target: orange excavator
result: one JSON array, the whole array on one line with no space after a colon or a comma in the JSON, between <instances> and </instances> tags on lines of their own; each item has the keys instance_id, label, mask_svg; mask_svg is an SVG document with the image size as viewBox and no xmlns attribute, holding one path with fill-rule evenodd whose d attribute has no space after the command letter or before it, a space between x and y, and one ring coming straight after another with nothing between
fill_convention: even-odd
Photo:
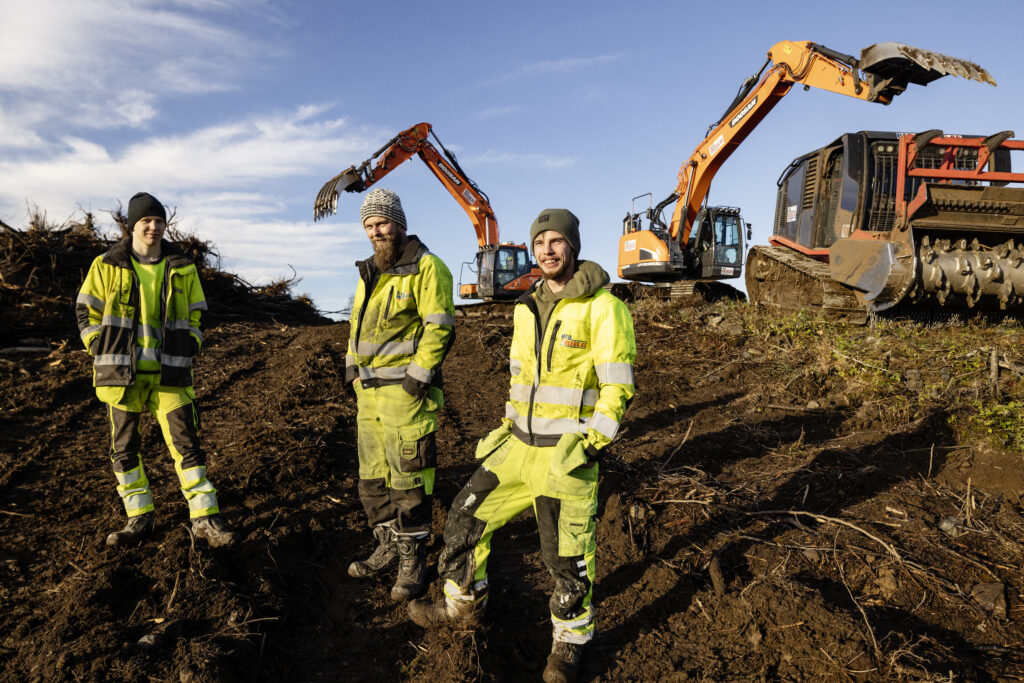
<instances>
[{"instance_id":1,"label":"orange excavator","mask_svg":"<svg viewBox=\"0 0 1024 683\"><path fill-rule=\"evenodd\" d=\"M527 245L499 241L499 226L488 197L463 171L454 154L445 148L428 123L420 123L400 133L358 166L351 166L324 184L317 196L314 206L314 221L335 213L340 192L364 192L401 164L417 154L468 215L476 233L479 248L474 264L467 264L477 275L477 282L460 284L460 297L464 299L480 299L486 302L515 300L543 275L532 261ZM437 143L437 148L428 140L432 136Z\"/></svg>"},{"instance_id":2,"label":"orange excavator","mask_svg":"<svg viewBox=\"0 0 1024 683\"><path fill-rule=\"evenodd\" d=\"M976 64L893 42L875 44L863 50L859 59L811 42L782 41L771 47L759 72L744 81L736 97L680 169L677 188L664 201L643 213L627 213L619 246L618 273L623 279L655 283L709 282L740 276L743 230L736 218L731 229L719 229L720 216L731 217L738 211L705 206L711 183L719 168L770 111L795 85L826 90L869 102L888 104L911 84L924 85L948 74L995 84L987 72ZM661 211L674 202L675 208L667 226L661 218ZM642 219L646 217L649 227L645 230Z\"/></svg>"}]
</instances>

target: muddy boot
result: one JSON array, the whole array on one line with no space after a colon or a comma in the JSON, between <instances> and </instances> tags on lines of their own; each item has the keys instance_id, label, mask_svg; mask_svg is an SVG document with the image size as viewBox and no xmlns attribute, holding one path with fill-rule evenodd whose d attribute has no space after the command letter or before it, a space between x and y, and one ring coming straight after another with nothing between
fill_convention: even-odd
<instances>
[{"instance_id":1,"label":"muddy boot","mask_svg":"<svg viewBox=\"0 0 1024 683\"><path fill-rule=\"evenodd\" d=\"M544 683L572 683L577 680L577 675L582 661L583 649L582 645L558 641L554 641L542 676Z\"/></svg>"},{"instance_id":2,"label":"muddy boot","mask_svg":"<svg viewBox=\"0 0 1024 683\"><path fill-rule=\"evenodd\" d=\"M205 517L197 518L192 521L192 532L198 538L206 539L211 547L228 547L236 545L240 539L240 535L229 530L217 515L210 515Z\"/></svg>"},{"instance_id":3,"label":"muddy boot","mask_svg":"<svg viewBox=\"0 0 1024 683\"><path fill-rule=\"evenodd\" d=\"M412 600L409 604L407 610L410 617L417 625L429 629L445 626L465 627L478 625L481 621L487 600L487 595L485 591L476 594L475 599L467 594L466 599L461 600L443 597L435 601L424 599Z\"/></svg>"},{"instance_id":4,"label":"muddy boot","mask_svg":"<svg viewBox=\"0 0 1024 683\"><path fill-rule=\"evenodd\" d=\"M125 526L122 530L111 533L106 538L106 544L109 546L129 546L134 545L151 532L155 526L155 515L152 511L143 514L129 518Z\"/></svg>"},{"instance_id":5,"label":"muddy boot","mask_svg":"<svg viewBox=\"0 0 1024 683\"><path fill-rule=\"evenodd\" d=\"M391 522L374 526L373 535L377 540L378 544L372 554L365 560L353 561L348 568L348 575L354 578L366 578L377 574L387 569L396 562L398 557L397 540Z\"/></svg>"},{"instance_id":6,"label":"muddy boot","mask_svg":"<svg viewBox=\"0 0 1024 683\"><path fill-rule=\"evenodd\" d=\"M414 599L423 594L426 583L426 537L419 537L399 536L397 542L397 551L399 559L399 570L396 582L391 591L391 598L397 601Z\"/></svg>"}]
</instances>

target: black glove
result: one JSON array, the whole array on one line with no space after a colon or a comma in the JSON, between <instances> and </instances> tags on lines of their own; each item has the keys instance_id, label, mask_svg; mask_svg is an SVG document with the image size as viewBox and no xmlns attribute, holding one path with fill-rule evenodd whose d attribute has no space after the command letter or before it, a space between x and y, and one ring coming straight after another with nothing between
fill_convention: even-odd
<instances>
[{"instance_id":1,"label":"black glove","mask_svg":"<svg viewBox=\"0 0 1024 683\"><path fill-rule=\"evenodd\" d=\"M422 399L426 394L429 387L429 384L420 381L408 375L406 375L401 385L404 390L413 397L417 399Z\"/></svg>"},{"instance_id":2,"label":"black glove","mask_svg":"<svg viewBox=\"0 0 1024 683\"><path fill-rule=\"evenodd\" d=\"M99 349L99 336L91 341L88 348L88 352L93 356L97 356Z\"/></svg>"}]
</instances>

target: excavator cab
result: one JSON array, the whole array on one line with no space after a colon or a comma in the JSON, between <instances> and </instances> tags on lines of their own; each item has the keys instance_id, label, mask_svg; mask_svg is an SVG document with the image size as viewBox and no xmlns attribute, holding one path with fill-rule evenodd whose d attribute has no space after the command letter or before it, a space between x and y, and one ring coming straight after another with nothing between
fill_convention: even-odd
<instances>
[{"instance_id":1,"label":"excavator cab","mask_svg":"<svg viewBox=\"0 0 1024 683\"><path fill-rule=\"evenodd\" d=\"M703 209L691 232L688 244L691 250L689 261L695 277L706 279L718 279L738 276L741 271L744 252L744 222L737 207L717 206ZM750 234L750 227L746 224L746 232Z\"/></svg>"},{"instance_id":2,"label":"excavator cab","mask_svg":"<svg viewBox=\"0 0 1024 683\"><path fill-rule=\"evenodd\" d=\"M478 274L476 283L464 284L460 282L460 297L466 299L480 299L487 301L516 299L535 281L539 278L539 272L534 272L535 267L531 260L526 245L505 242L495 246L486 247L477 252L475 268L468 263L463 264L463 270L469 265L470 271Z\"/></svg>"}]
</instances>

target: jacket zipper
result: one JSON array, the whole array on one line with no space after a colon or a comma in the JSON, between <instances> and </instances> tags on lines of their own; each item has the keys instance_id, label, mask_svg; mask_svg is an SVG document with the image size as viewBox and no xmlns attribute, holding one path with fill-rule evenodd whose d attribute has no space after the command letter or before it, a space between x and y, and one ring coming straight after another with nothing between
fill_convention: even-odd
<instances>
[{"instance_id":1,"label":"jacket zipper","mask_svg":"<svg viewBox=\"0 0 1024 683\"><path fill-rule=\"evenodd\" d=\"M553 349L558 332L562 321L561 320L557 320L553 329L549 342L548 349L547 370L550 374L552 370L552 361Z\"/></svg>"},{"instance_id":2,"label":"jacket zipper","mask_svg":"<svg viewBox=\"0 0 1024 683\"><path fill-rule=\"evenodd\" d=\"M390 309L390 306L394 292L394 286L392 285L389 292L384 312L382 318L382 323L387 321Z\"/></svg>"},{"instance_id":3,"label":"jacket zipper","mask_svg":"<svg viewBox=\"0 0 1024 683\"><path fill-rule=\"evenodd\" d=\"M527 420L529 438L532 446L534 441L532 426L532 418L535 401L535 396L540 383L540 377L543 367L543 338L545 330L541 330L539 312L532 297L527 297L527 304L535 318L535 349L537 370L531 390ZM555 303L548 320L549 324L560 302ZM555 330L556 332L561 321L557 320ZM549 346L553 346L554 332ZM551 354L549 350L549 366Z\"/></svg>"}]
</instances>

